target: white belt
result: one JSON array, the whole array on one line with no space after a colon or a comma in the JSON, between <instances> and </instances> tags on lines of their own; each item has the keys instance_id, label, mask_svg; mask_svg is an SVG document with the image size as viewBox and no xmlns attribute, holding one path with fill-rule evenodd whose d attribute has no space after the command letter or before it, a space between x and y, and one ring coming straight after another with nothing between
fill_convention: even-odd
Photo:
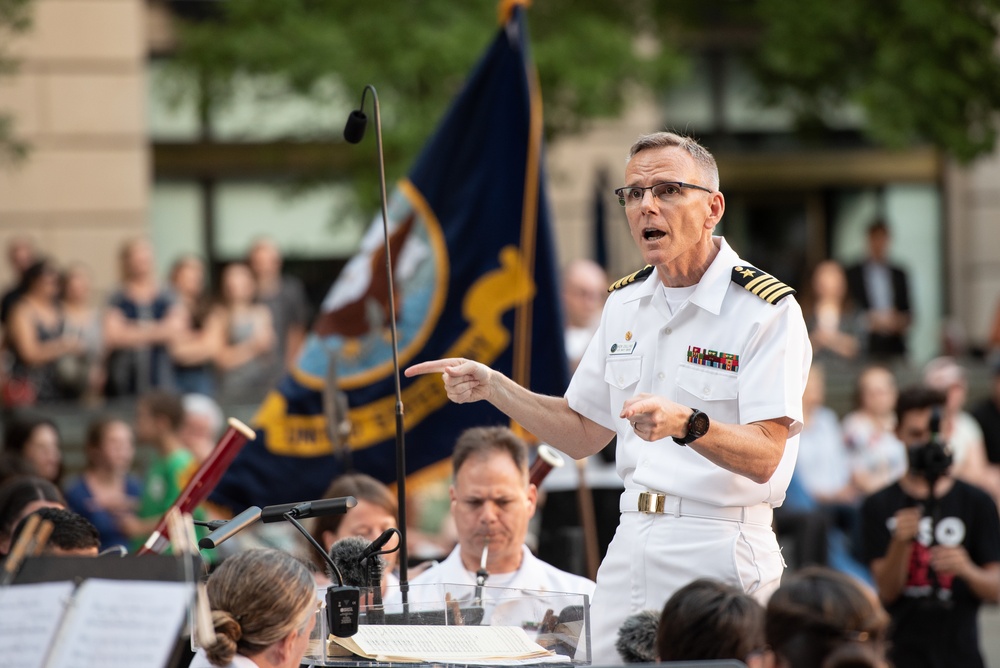
<instances>
[{"instance_id":1,"label":"white belt","mask_svg":"<svg viewBox=\"0 0 1000 668\"><path fill-rule=\"evenodd\" d=\"M771 526L773 517L772 507L766 503L750 506L737 507L733 506L717 506L694 500L655 492L642 492L625 490L620 497L620 511L625 512L635 512L672 515L676 517L691 517L707 519L716 519Z\"/></svg>"}]
</instances>

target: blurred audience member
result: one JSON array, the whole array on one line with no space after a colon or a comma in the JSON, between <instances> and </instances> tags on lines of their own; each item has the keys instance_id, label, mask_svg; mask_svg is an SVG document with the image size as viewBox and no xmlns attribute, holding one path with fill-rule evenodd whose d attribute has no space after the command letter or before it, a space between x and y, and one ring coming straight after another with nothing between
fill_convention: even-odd
<instances>
[{"instance_id":1,"label":"blurred audience member","mask_svg":"<svg viewBox=\"0 0 1000 668\"><path fill-rule=\"evenodd\" d=\"M775 512L778 530L794 536L796 540L793 556L797 557L796 565L827 565L865 581L871 581L867 568L851 556L858 528L858 505L861 495L853 482L850 456L836 414L825 406L824 368L820 363L811 367L803 398L803 426L795 468L785 501ZM818 532L825 532L824 536L817 538Z\"/></svg>"},{"instance_id":2,"label":"blurred audience member","mask_svg":"<svg viewBox=\"0 0 1000 668\"><path fill-rule=\"evenodd\" d=\"M853 360L858 356L860 344L858 336L859 324L858 318L852 307L848 304L847 281L843 268L835 260L827 260L818 264L813 271L811 285L812 290L806 311L806 319L812 345L814 362L841 362L847 360Z\"/></svg>"},{"instance_id":3,"label":"blurred audience member","mask_svg":"<svg viewBox=\"0 0 1000 668\"><path fill-rule=\"evenodd\" d=\"M939 357L928 362L924 369L924 385L944 393L946 398L944 410L951 424L951 435L948 442L953 456L952 476L982 488L1000 502L1000 470L991 464L987 457L983 432L975 418L963 409L969 392L965 369L951 357Z\"/></svg>"},{"instance_id":4,"label":"blurred audience member","mask_svg":"<svg viewBox=\"0 0 1000 668\"><path fill-rule=\"evenodd\" d=\"M862 262L853 266L847 271L848 289L853 300L864 311L867 334L866 352L870 359L888 363L905 359L907 350L906 336L912 321L912 315L907 274L903 269L889 262L890 230L884 220L877 220L867 229L868 257Z\"/></svg>"},{"instance_id":5,"label":"blurred audience member","mask_svg":"<svg viewBox=\"0 0 1000 668\"><path fill-rule=\"evenodd\" d=\"M596 263L590 260L582 259L570 263L563 272L562 283L562 300L564 312L564 342L571 373L575 369L598 327L605 299L608 293L608 280L605 271Z\"/></svg>"},{"instance_id":6,"label":"blurred audience member","mask_svg":"<svg viewBox=\"0 0 1000 668\"><path fill-rule=\"evenodd\" d=\"M0 324L5 326L12 307L24 292L23 276L29 267L37 262L37 253L34 241L28 237L20 236L15 236L8 241L7 248L7 257L12 273L12 284L5 290L0 298Z\"/></svg>"},{"instance_id":7,"label":"blurred audience member","mask_svg":"<svg viewBox=\"0 0 1000 668\"><path fill-rule=\"evenodd\" d=\"M225 421L222 409L212 397L195 393L183 395L182 400L184 416L179 435L185 446L191 451L195 458L195 464L199 465L206 460L214 449L225 425Z\"/></svg>"},{"instance_id":8,"label":"blurred audience member","mask_svg":"<svg viewBox=\"0 0 1000 668\"><path fill-rule=\"evenodd\" d=\"M615 459L616 440L612 440L601 452L573 465L556 468L545 479L541 487L541 523L538 542L538 554L545 561L559 568L581 575L588 575L584 556L587 548L583 541L594 540L599 561L604 557L617 528L619 519L618 500L623 489L623 483L616 470ZM562 274L562 301L564 313L564 341L568 365L571 372L575 369L598 327L604 303L608 293L608 279L601 266L590 260L581 259L570 263ZM581 503L592 503L596 535L590 537L581 526L580 515ZM581 476L590 495L581 497ZM567 463L574 461L567 456Z\"/></svg>"},{"instance_id":9,"label":"blurred audience member","mask_svg":"<svg viewBox=\"0 0 1000 668\"><path fill-rule=\"evenodd\" d=\"M315 622L319 603L312 577L304 564L293 556L277 550L249 550L228 558L209 576L207 588L216 635L214 641L199 649L189 668L241 668L254 666L273 668L298 668L306 651Z\"/></svg>"},{"instance_id":10,"label":"blurred audience member","mask_svg":"<svg viewBox=\"0 0 1000 668\"><path fill-rule=\"evenodd\" d=\"M871 592L849 576L823 567L809 567L783 578L781 585L770 598L765 613L765 640L774 654L776 668L890 668L886 658L886 636L889 618ZM921 664L905 664L912 667Z\"/></svg>"},{"instance_id":11,"label":"blurred audience member","mask_svg":"<svg viewBox=\"0 0 1000 668\"><path fill-rule=\"evenodd\" d=\"M12 308L9 316L7 345L12 354L12 365L6 388L8 404L23 405L69 398L73 396L60 377L60 364L64 358L73 358L85 351L84 345L74 336L67 335L65 319L57 301L59 293L59 274L47 260L40 260L27 269L23 278L24 292ZM24 400L19 402L13 400L13 385L20 385ZM35 402L29 399L34 394Z\"/></svg>"},{"instance_id":12,"label":"blurred audience member","mask_svg":"<svg viewBox=\"0 0 1000 668\"><path fill-rule=\"evenodd\" d=\"M0 557L6 556L10 550L12 532L22 518L38 509L49 507L66 508L65 501L57 486L47 480L34 476L22 476L8 479L0 488Z\"/></svg>"},{"instance_id":13,"label":"blurred audience member","mask_svg":"<svg viewBox=\"0 0 1000 668\"><path fill-rule=\"evenodd\" d=\"M894 434L895 426L894 408L897 395L895 376L886 368L879 366L871 366L864 369L858 377L856 391L856 409L844 417L842 425L850 453L854 484L862 494L869 494L883 488L899 478L906 470L906 451Z\"/></svg>"},{"instance_id":14,"label":"blurred audience member","mask_svg":"<svg viewBox=\"0 0 1000 668\"><path fill-rule=\"evenodd\" d=\"M139 442L151 445L155 448L156 458L150 463L145 479L137 513L123 513L117 517L120 530L134 541L132 547L141 546L143 541L155 528L159 520L167 511L183 490L185 475L194 459L193 453L184 446L178 434L183 420L183 408L180 398L173 394L161 391L152 391L140 397L136 406L135 435Z\"/></svg>"},{"instance_id":15,"label":"blurred audience member","mask_svg":"<svg viewBox=\"0 0 1000 668\"><path fill-rule=\"evenodd\" d=\"M225 337L223 320L219 311L211 308L206 289L204 263L198 256L186 255L174 262L170 274L170 284L180 315L181 327L179 333L170 343L169 350L173 365L174 381L179 392L213 395L215 390L212 363L222 346Z\"/></svg>"},{"instance_id":16,"label":"blurred audience member","mask_svg":"<svg viewBox=\"0 0 1000 668\"><path fill-rule=\"evenodd\" d=\"M814 362L810 370L803 398L803 409L804 419L794 473L809 494L817 501L823 504L853 504L859 499L859 493L852 482L852 470L850 454L836 413L825 405L825 373L823 365Z\"/></svg>"},{"instance_id":17,"label":"blurred audience member","mask_svg":"<svg viewBox=\"0 0 1000 668\"><path fill-rule=\"evenodd\" d=\"M910 464L905 475L894 484L867 498L861 508L863 549L878 587L879 597L893 618L890 658L899 667L921 666L928 668L982 668L977 617L981 603L1000 602L1000 518L994 500L983 491L951 476L948 446L952 419L943 410L946 399L941 392L918 386L901 392L897 404L897 434L908 450ZM932 425L935 415L941 416L938 431Z\"/></svg>"},{"instance_id":18,"label":"blurred audience member","mask_svg":"<svg viewBox=\"0 0 1000 668\"><path fill-rule=\"evenodd\" d=\"M68 509L46 507L34 511L20 520L12 532L11 545L15 545L31 514L53 523L53 528L43 549L40 554L46 556L98 556L100 543L98 531L94 525L81 515Z\"/></svg>"},{"instance_id":19,"label":"blurred audience member","mask_svg":"<svg viewBox=\"0 0 1000 668\"><path fill-rule=\"evenodd\" d=\"M335 498L353 495L357 500L357 505L344 514L327 515L318 518L311 532L314 538L328 551L333 544L343 538L357 536L373 541L389 528L398 528L398 510L396 496L381 482L365 474L343 474L335 480L326 491L323 498ZM399 581L393 573L397 564L398 552L382 555L386 562L385 573L387 584L394 585ZM309 555L319 573L326 573L327 564L314 549L309 549ZM391 539L383 549L392 549L397 546L399 540Z\"/></svg>"},{"instance_id":20,"label":"blurred audience member","mask_svg":"<svg viewBox=\"0 0 1000 668\"><path fill-rule=\"evenodd\" d=\"M985 449L991 465L1000 465L1000 358L992 366L992 381L989 395L973 407L971 414L977 421L983 433Z\"/></svg>"},{"instance_id":21,"label":"blurred audience member","mask_svg":"<svg viewBox=\"0 0 1000 668\"><path fill-rule=\"evenodd\" d=\"M215 364L219 372L219 398L222 403L258 403L271 388L276 347L276 343L271 314L267 307L254 301L254 276L247 265L233 262L224 269L221 281L222 310L226 335L224 342L216 357Z\"/></svg>"},{"instance_id":22,"label":"blurred audience member","mask_svg":"<svg viewBox=\"0 0 1000 668\"><path fill-rule=\"evenodd\" d=\"M105 345L108 349L106 395L110 397L135 397L153 388L172 389L172 367L167 348L181 328L181 312L174 307L171 295L160 287L155 275L153 248L146 239L133 239L122 246L120 252L121 286L110 297L104 316Z\"/></svg>"},{"instance_id":23,"label":"blurred audience member","mask_svg":"<svg viewBox=\"0 0 1000 668\"><path fill-rule=\"evenodd\" d=\"M82 350L75 355L63 357L59 363L59 375L61 382L73 397L93 398L102 395L105 378L103 354L103 336L100 312L91 302L91 278L89 269L77 262L64 271L61 278L61 306L64 314L66 335L80 342Z\"/></svg>"},{"instance_id":24,"label":"blurred audience member","mask_svg":"<svg viewBox=\"0 0 1000 668\"><path fill-rule=\"evenodd\" d=\"M117 545L128 548L129 538L119 530L117 519L122 513L135 513L142 490L140 480L131 474L135 451L132 429L126 422L115 418L103 417L92 422L88 428L85 445L86 467L81 475L66 488L65 495L69 507L92 523L99 531L102 550Z\"/></svg>"},{"instance_id":25,"label":"blurred audience member","mask_svg":"<svg viewBox=\"0 0 1000 668\"><path fill-rule=\"evenodd\" d=\"M54 422L46 418L34 416L15 416L8 421L4 433L4 451L24 461L29 467L32 474L57 484L62 471L62 456L59 431Z\"/></svg>"},{"instance_id":26,"label":"blurred audience member","mask_svg":"<svg viewBox=\"0 0 1000 668\"><path fill-rule=\"evenodd\" d=\"M767 653L764 632L764 610L759 603L741 589L706 578L696 580L676 591L667 601L660 616L656 644L659 661L701 661L735 659L743 662L751 668L766 667Z\"/></svg>"},{"instance_id":27,"label":"blurred audience member","mask_svg":"<svg viewBox=\"0 0 1000 668\"><path fill-rule=\"evenodd\" d=\"M306 335L310 318L310 309L304 287L297 277L282 274L283 259L280 250L272 240L261 238L255 241L249 250L247 261L256 281L255 299L267 307L270 312L273 329L277 336L273 383L281 376L286 368L293 367Z\"/></svg>"}]
</instances>

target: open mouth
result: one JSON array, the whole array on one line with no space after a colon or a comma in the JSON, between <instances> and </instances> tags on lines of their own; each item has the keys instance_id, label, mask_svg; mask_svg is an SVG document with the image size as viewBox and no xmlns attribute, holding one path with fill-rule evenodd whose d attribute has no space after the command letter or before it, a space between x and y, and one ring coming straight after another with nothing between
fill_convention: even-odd
<instances>
[{"instance_id":1,"label":"open mouth","mask_svg":"<svg viewBox=\"0 0 1000 668\"><path fill-rule=\"evenodd\" d=\"M665 234L663 231L652 228L647 228L642 231L642 236L644 240L657 240L665 236Z\"/></svg>"}]
</instances>

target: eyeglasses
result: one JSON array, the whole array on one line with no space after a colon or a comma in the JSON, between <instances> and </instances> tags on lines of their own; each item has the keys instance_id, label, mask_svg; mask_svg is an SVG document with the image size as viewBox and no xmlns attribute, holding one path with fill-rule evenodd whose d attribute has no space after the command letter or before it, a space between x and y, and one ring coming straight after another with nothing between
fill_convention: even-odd
<instances>
[{"instance_id":1,"label":"eyeglasses","mask_svg":"<svg viewBox=\"0 0 1000 668\"><path fill-rule=\"evenodd\" d=\"M639 205L643 199L645 190L650 190L655 198L661 202L668 202L677 197L684 188L701 190L710 193L714 191L701 186L680 182L664 182L647 187L629 186L617 189L613 192L618 196L620 206L630 207Z\"/></svg>"}]
</instances>

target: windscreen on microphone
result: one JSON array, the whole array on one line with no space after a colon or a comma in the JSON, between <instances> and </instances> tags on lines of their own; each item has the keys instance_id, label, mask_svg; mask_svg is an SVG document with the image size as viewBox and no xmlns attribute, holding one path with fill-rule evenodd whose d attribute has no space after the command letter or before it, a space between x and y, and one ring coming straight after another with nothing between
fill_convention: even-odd
<instances>
[{"instance_id":1,"label":"windscreen on microphone","mask_svg":"<svg viewBox=\"0 0 1000 668\"><path fill-rule=\"evenodd\" d=\"M660 612L653 610L644 610L627 617L620 628L615 646L624 663L644 663L655 662L657 653L656 644L657 631L660 619Z\"/></svg>"},{"instance_id":2,"label":"windscreen on microphone","mask_svg":"<svg viewBox=\"0 0 1000 668\"><path fill-rule=\"evenodd\" d=\"M367 117L361 109L352 110L345 125L344 132L344 138L348 143L357 144L363 139L365 133L367 122Z\"/></svg>"},{"instance_id":3,"label":"windscreen on microphone","mask_svg":"<svg viewBox=\"0 0 1000 668\"><path fill-rule=\"evenodd\" d=\"M332 559L339 569L343 578L343 584L347 586L363 587L376 586L379 583L369 583L369 574L368 565L365 559L365 552L370 543L362 537L348 537L338 541L331 546L329 553ZM381 557L367 557L376 558L382 561Z\"/></svg>"}]
</instances>

